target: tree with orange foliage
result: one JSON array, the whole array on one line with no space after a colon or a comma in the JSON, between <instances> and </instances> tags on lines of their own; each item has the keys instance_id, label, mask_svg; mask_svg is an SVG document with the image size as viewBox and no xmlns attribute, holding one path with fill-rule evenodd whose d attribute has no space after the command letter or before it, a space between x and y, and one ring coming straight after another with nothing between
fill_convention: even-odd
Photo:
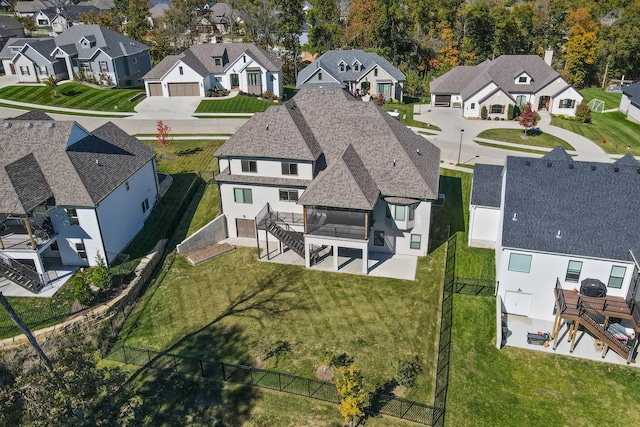
<instances>
[{"instance_id":1,"label":"tree with orange foliage","mask_svg":"<svg viewBox=\"0 0 640 427\"><path fill-rule=\"evenodd\" d=\"M527 137L527 133L529 129L534 127L537 123L537 113L532 110L531 103L527 103L524 109L521 113L517 118L518 123L525 128L523 139Z\"/></svg>"},{"instance_id":2,"label":"tree with orange foliage","mask_svg":"<svg viewBox=\"0 0 640 427\"><path fill-rule=\"evenodd\" d=\"M164 124L162 120L158 120L157 123L155 136L157 141L158 145L162 147L164 151L163 158L168 158L166 149L173 143L173 138L170 134L171 128L167 125Z\"/></svg>"},{"instance_id":3,"label":"tree with orange foliage","mask_svg":"<svg viewBox=\"0 0 640 427\"><path fill-rule=\"evenodd\" d=\"M354 364L349 367L339 367L340 375L336 380L336 385L338 393L340 397L339 409L346 422L350 422L352 427L354 426L354 420L355 416L363 417L367 401L368 393L364 388L362 375Z\"/></svg>"}]
</instances>

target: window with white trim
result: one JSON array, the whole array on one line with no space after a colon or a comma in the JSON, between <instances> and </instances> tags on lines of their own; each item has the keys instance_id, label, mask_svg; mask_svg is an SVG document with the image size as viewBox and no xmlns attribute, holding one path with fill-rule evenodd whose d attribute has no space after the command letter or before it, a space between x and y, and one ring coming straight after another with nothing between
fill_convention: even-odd
<instances>
[{"instance_id":1,"label":"window with white trim","mask_svg":"<svg viewBox=\"0 0 640 427\"><path fill-rule=\"evenodd\" d=\"M239 203L252 204L252 190L250 189L238 188L234 188L234 202Z\"/></svg>"},{"instance_id":2,"label":"window with white trim","mask_svg":"<svg viewBox=\"0 0 640 427\"><path fill-rule=\"evenodd\" d=\"M421 235L419 234L411 234L410 239L410 248L413 249L418 249L418 251L421 247Z\"/></svg>"},{"instance_id":3,"label":"window with white trim","mask_svg":"<svg viewBox=\"0 0 640 427\"><path fill-rule=\"evenodd\" d=\"M77 211L75 208L68 208L67 207L66 212L70 225L79 225L79 219Z\"/></svg>"},{"instance_id":4,"label":"window with white trim","mask_svg":"<svg viewBox=\"0 0 640 427\"><path fill-rule=\"evenodd\" d=\"M385 235L384 231L382 231L374 230L374 245L377 246L384 246L384 241Z\"/></svg>"},{"instance_id":5,"label":"window with white trim","mask_svg":"<svg viewBox=\"0 0 640 427\"><path fill-rule=\"evenodd\" d=\"M344 63L340 63L339 66L340 73L341 72L345 72L345 65Z\"/></svg>"},{"instance_id":6,"label":"window with white trim","mask_svg":"<svg viewBox=\"0 0 640 427\"><path fill-rule=\"evenodd\" d=\"M530 272L532 257L532 255L521 254L515 253L511 253L509 260L508 269L510 271L528 273Z\"/></svg>"},{"instance_id":7,"label":"window with white trim","mask_svg":"<svg viewBox=\"0 0 640 427\"><path fill-rule=\"evenodd\" d=\"M28 66L20 66L20 74L23 75L30 75L30 71Z\"/></svg>"},{"instance_id":8,"label":"window with white trim","mask_svg":"<svg viewBox=\"0 0 640 427\"><path fill-rule=\"evenodd\" d=\"M149 202L147 197L141 204L142 209L143 213L146 213L149 208Z\"/></svg>"},{"instance_id":9,"label":"window with white trim","mask_svg":"<svg viewBox=\"0 0 640 427\"><path fill-rule=\"evenodd\" d=\"M40 66L39 69L39 73L44 76L48 75L48 70L46 66Z\"/></svg>"},{"instance_id":10,"label":"window with white trim","mask_svg":"<svg viewBox=\"0 0 640 427\"><path fill-rule=\"evenodd\" d=\"M400 221L405 221L406 217L406 208L408 207L404 206L396 205L395 208L395 214L394 216L395 220Z\"/></svg>"},{"instance_id":11,"label":"window with white trim","mask_svg":"<svg viewBox=\"0 0 640 427\"><path fill-rule=\"evenodd\" d=\"M626 267L620 266L613 266L611 272L607 287L621 289L626 271Z\"/></svg>"},{"instance_id":12,"label":"window with white trim","mask_svg":"<svg viewBox=\"0 0 640 427\"><path fill-rule=\"evenodd\" d=\"M568 264L567 272L566 274L565 281L572 282L578 282L579 280L583 263L582 261L578 261L570 260Z\"/></svg>"},{"instance_id":13,"label":"window with white trim","mask_svg":"<svg viewBox=\"0 0 640 427\"><path fill-rule=\"evenodd\" d=\"M283 189L279 190L279 200L282 201L296 202L298 199L298 190L290 190Z\"/></svg>"},{"instance_id":14,"label":"window with white trim","mask_svg":"<svg viewBox=\"0 0 640 427\"><path fill-rule=\"evenodd\" d=\"M258 173L257 172L257 161L253 160L241 160L241 164L242 172Z\"/></svg>"},{"instance_id":15,"label":"window with white trim","mask_svg":"<svg viewBox=\"0 0 640 427\"><path fill-rule=\"evenodd\" d=\"M86 250L84 243L76 243L75 245L77 254L79 259L87 260L88 258Z\"/></svg>"},{"instance_id":16,"label":"window with white trim","mask_svg":"<svg viewBox=\"0 0 640 427\"><path fill-rule=\"evenodd\" d=\"M575 105L575 100L571 99L564 99L559 101L559 108L573 108Z\"/></svg>"},{"instance_id":17,"label":"window with white trim","mask_svg":"<svg viewBox=\"0 0 640 427\"><path fill-rule=\"evenodd\" d=\"M504 105L494 104L492 105L491 106L490 113L493 114L502 114L504 111Z\"/></svg>"},{"instance_id":18,"label":"window with white trim","mask_svg":"<svg viewBox=\"0 0 640 427\"><path fill-rule=\"evenodd\" d=\"M516 104L519 108L520 107L525 105L527 101L527 97L524 95L518 95L516 98Z\"/></svg>"},{"instance_id":19,"label":"window with white trim","mask_svg":"<svg viewBox=\"0 0 640 427\"><path fill-rule=\"evenodd\" d=\"M109 72L108 65L107 61L99 61L99 68L100 72Z\"/></svg>"},{"instance_id":20,"label":"window with white trim","mask_svg":"<svg viewBox=\"0 0 640 427\"><path fill-rule=\"evenodd\" d=\"M182 66L179 66L179 74L182 75L184 74L184 71Z\"/></svg>"},{"instance_id":21,"label":"window with white trim","mask_svg":"<svg viewBox=\"0 0 640 427\"><path fill-rule=\"evenodd\" d=\"M527 76L520 76L518 80L518 83L527 83L528 79Z\"/></svg>"},{"instance_id":22,"label":"window with white trim","mask_svg":"<svg viewBox=\"0 0 640 427\"><path fill-rule=\"evenodd\" d=\"M281 164L282 170L282 174L285 175L298 175L298 167L297 163L283 162Z\"/></svg>"}]
</instances>

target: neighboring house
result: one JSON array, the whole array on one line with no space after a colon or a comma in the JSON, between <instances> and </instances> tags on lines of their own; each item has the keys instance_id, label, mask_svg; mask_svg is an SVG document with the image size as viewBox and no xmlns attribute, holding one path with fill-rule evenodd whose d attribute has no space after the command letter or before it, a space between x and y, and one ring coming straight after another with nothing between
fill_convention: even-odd
<instances>
[{"instance_id":1,"label":"neighboring house","mask_svg":"<svg viewBox=\"0 0 640 427\"><path fill-rule=\"evenodd\" d=\"M12 11L14 7L11 1L9 0L0 0L0 11L7 13L8 12Z\"/></svg>"},{"instance_id":2,"label":"neighboring house","mask_svg":"<svg viewBox=\"0 0 640 427\"><path fill-rule=\"evenodd\" d=\"M46 0L30 0L28 1L19 1L15 3L14 10L16 15L23 17L34 17L41 10L55 6L50 1Z\"/></svg>"},{"instance_id":3,"label":"neighboring house","mask_svg":"<svg viewBox=\"0 0 640 427\"><path fill-rule=\"evenodd\" d=\"M386 98L393 98L401 101L403 97L404 74L385 59L375 53L358 50L332 50L326 52L298 73L297 80L297 88L306 87L345 87L353 94L360 94L364 95L369 93L374 97L381 93Z\"/></svg>"},{"instance_id":4,"label":"neighboring house","mask_svg":"<svg viewBox=\"0 0 640 427\"><path fill-rule=\"evenodd\" d=\"M476 119L481 117L481 109L486 106L488 118L508 118L508 105L517 106L522 109L527 103L531 103L533 110L543 110L553 114L569 116L575 116L576 107L582 102L583 96L551 67L553 51L547 50L544 60L536 55L503 55L493 60L487 60L476 66L459 66L430 82L431 105L437 107L446 107L461 108L463 117Z\"/></svg>"},{"instance_id":5,"label":"neighboring house","mask_svg":"<svg viewBox=\"0 0 640 427\"><path fill-rule=\"evenodd\" d=\"M204 96L211 89L217 87L229 90L238 89L246 93L259 94L269 91L278 97L282 95L283 82L282 77L282 63L279 59L253 44L244 43L197 44L177 55L171 55L166 57L144 76L145 87L148 96Z\"/></svg>"},{"instance_id":6,"label":"neighboring house","mask_svg":"<svg viewBox=\"0 0 640 427\"><path fill-rule=\"evenodd\" d=\"M0 50L10 38L25 37L24 27L22 23L10 16L0 15Z\"/></svg>"},{"instance_id":7,"label":"neighboring house","mask_svg":"<svg viewBox=\"0 0 640 427\"><path fill-rule=\"evenodd\" d=\"M495 247L497 292L503 302L503 309L506 313L551 321L557 316L565 318L566 306L556 304L557 295L573 296L574 304L583 279L597 279L606 286L606 298L592 302L602 316L626 319L622 323L637 331L640 314L637 306L639 274L636 259L640 254L640 223L636 220L640 208L640 164L630 153L613 163L575 161L560 146L541 158L507 157L504 167L476 164L474 172L470 211L469 246ZM612 314L597 301L605 301L611 307L616 306L617 314ZM582 311L577 310L572 313L576 316Z\"/></svg>"},{"instance_id":8,"label":"neighboring house","mask_svg":"<svg viewBox=\"0 0 640 427\"><path fill-rule=\"evenodd\" d=\"M17 75L19 82L38 82L53 74L60 80L72 79L80 72L93 75L103 83L123 87L143 85L142 76L151 69L149 47L113 31L97 25L78 25L70 28L55 38L28 39L10 39L0 53L0 57L7 73Z\"/></svg>"},{"instance_id":9,"label":"neighboring house","mask_svg":"<svg viewBox=\"0 0 640 427\"><path fill-rule=\"evenodd\" d=\"M84 0L86 1L81 1L76 5L81 6L93 6L97 8L101 11L109 11L113 9L114 5L114 0Z\"/></svg>"},{"instance_id":10,"label":"neighboring house","mask_svg":"<svg viewBox=\"0 0 640 427\"><path fill-rule=\"evenodd\" d=\"M94 266L99 255L108 265L119 255L142 228L158 197L158 185L154 151L110 122L90 132L74 121L55 121L42 112L36 110L15 118L2 120L0 127L0 203L0 274L34 292L39 291L49 283L48 270L54 266Z\"/></svg>"},{"instance_id":11,"label":"neighboring house","mask_svg":"<svg viewBox=\"0 0 640 427\"><path fill-rule=\"evenodd\" d=\"M257 113L228 140L214 155L218 157L221 172L216 177L220 192L222 212L226 219L229 237L277 240L305 259L305 266L310 267L319 253L332 249L334 268L338 270L338 251L345 248L359 253L362 260L362 271L367 274L369 252L423 256L428 253L428 248L432 202L438 199L440 149L414 133L373 103L358 102L343 89L302 88L286 105L270 107L265 113Z\"/></svg>"},{"instance_id":12,"label":"neighboring house","mask_svg":"<svg viewBox=\"0 0 640 427\"><path fill-rule=\"evenodd\" d=\"M82 25L81 15L93 12L97 15L100 11L96 6L82 6L69 4L61 8L59 7L53 7L44 9L39 11L34 18L37 26L40 27L51 27L53 35L60 34L69 28L74 25Z\"/></svg>"},{"instance_id":13,"label":"neighboring house","mask_svg":"<svg viewBox=\"0 0 640 427\"><path fill-rule=\"evenodd\" d=\"M640 122L640 82L622 88L622 96L619 109L627 115L627 117L635 120Z\"/></svg>"}]
</instances>

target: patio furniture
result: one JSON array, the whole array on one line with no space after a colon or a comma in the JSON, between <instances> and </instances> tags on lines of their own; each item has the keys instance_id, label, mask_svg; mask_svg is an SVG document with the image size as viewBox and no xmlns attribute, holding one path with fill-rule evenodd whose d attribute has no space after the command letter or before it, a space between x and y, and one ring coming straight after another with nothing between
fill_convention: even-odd
<instances>
[{"instance_id":1,"label":"patio furniture","mask_svg":"<svg viewBox=\"0 0 640 427\"><path fill-rule=\"evenodd\" d=\"M527 342L528 344L539 345L544 345L546 341L547 343L549 340L550 334L548 333L527 333Z\"/></svg>"}]
</instances>

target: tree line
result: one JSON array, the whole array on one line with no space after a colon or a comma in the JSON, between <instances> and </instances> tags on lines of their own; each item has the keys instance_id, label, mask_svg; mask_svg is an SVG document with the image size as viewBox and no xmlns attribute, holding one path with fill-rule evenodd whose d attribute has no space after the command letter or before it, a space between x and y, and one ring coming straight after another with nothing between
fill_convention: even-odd
<instances>
[{"instance_id":1,"label":"tree line","mask_svg":"<svg viewBox=\"0 0 640 427\"><path fill-rule=\"evenodd\" d=\"M230 0L226 3L231 7L231 35L271 50L276 49L284 61L285 82L292 83L299 68L301 51L319 54L332 49L363 49L375 51L397 65L407 75L406 92L418 94L426 92L427 82L459 65L473 65L504 54L542 54L549 47L554 49L554 67L571 83L580 88L603 83L603 79L625 77L637 78L640 62L640 0L536 0L523 2L486 0L467 2L459 0L309 0L310 8L305 13L303 0ZM174 0L164 16L151 25L148 2L137 0L115 0L114 11L84 16L85 22L102 24L152 46L152 59L157 62L167 55L180 52L195 42L198 35L198 26L209 14L200 0ZM308 43L301 47L298 38L308 24Z\"/></svg>"}]
</instances>

